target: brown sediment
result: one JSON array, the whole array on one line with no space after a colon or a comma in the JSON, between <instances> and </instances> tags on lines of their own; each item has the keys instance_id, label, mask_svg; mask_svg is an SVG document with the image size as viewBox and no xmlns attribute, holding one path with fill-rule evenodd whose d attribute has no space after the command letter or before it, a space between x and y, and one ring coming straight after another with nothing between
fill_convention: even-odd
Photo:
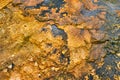
<instances>
[{"instance_id":1,"label":"brown sediment","mask_svg":"<svg viewBox=\"0 0 120 80\"><path fill-rule=\"evenodd\" d=\"M6 4L10 4L9 3L13 1L11 0L0 0L0 9L4 8L4 7L8 5Z\"/></svg>"}]
</instances>

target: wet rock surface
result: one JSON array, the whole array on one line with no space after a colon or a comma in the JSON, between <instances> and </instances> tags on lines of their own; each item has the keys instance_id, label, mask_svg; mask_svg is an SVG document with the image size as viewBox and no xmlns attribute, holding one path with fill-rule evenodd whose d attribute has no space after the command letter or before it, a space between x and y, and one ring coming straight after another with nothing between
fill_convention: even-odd
<instances>
[{"instance_id":1,"label":"wet rock surface","mask_svg":"<svg viewBox=\"0 0 120 80\"><path fill-rule=\"evenodd\" d=\"M3 3L0 6L0 80L108 80L120 80L120 9L119 0L2 0L0 3Z\"/></svg>"},{"instance_id":2,"label":"wet rock surface","mask_svg":"<svg viewBox=\"0 0 120 80\"><path fill-rule=\"evenodd\" d=\"M108 55L104 58L104 62L102 66L100 67L99 67L94 64L93 64L96 69L96 74L98 74L101 78L101 79L105 80L107 79L114 80L112 79L119 80L119 77L115 77L119 75L120 75L120 73L119 69L118 64L120 60L120 58L118 56L111 54L109 55Z\"/></svg>"}]
</instances>

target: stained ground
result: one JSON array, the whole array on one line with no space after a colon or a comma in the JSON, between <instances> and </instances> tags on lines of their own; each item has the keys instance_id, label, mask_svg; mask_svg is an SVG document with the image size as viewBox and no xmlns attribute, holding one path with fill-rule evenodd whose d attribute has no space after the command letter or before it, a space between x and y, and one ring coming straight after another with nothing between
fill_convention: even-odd
<instances>
[{"instance_id":1,"label":"stained ground","mask_svg":"<svg viewBox=\"0 0 120 80\"><path fill-rule=\"evenodd\" d=\"M0 58L0 80L120 80L120 4L120 0L0 0Z\"/></svg>"}]
</instances>

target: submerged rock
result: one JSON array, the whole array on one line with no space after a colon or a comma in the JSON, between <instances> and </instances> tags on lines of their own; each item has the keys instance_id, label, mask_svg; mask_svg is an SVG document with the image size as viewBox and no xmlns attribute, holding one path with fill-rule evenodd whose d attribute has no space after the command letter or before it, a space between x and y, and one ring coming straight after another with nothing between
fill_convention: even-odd
<instances>
[{"instance_id":1,"label":"submerged rock","mask_svg":"<svg viewBox=\"0 0 120 80\"><path fill-rule=\"evenodd\" d=\"M67 35L64 30L63 30L59 28L58 29L56 25L51 25L52 33L54 36L54 37L61 36L63 36L61 37L65 40L67 40Z\"/></svg>"},{"instance_id":2,"label":"submerged rock","mask_svg":"<svg viewBox=\"0 0 120 80\"><path fill-rule=\"evenodd\" d=\"M118 69L117 64L119 63L120 59L120 58L115 55L109 54L111 55L108 55L105 57L103 67L102 65L99 69L96 65L96 73L103 79L108 79L113 80L115 76L118 76L119 78L120 72Z\"/></svg>"}]
</instances>

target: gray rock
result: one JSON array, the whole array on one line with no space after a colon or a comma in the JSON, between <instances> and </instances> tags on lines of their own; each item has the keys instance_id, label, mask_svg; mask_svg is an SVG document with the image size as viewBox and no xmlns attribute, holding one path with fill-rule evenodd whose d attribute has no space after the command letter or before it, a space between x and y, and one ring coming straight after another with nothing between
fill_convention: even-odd
<instances>
[{"instance_id":1,"label":"gray rock","mask_svg":"<svg viewBox=\"0 0 120 80\"><path fill-rule=\"evenodd\" d=\"M53 25L51 26L52 30L51 30L54 37L58 36L62 36L62 39L65 40L67 39L67 35L64 30L63 30L59 28L55 25Z\"/></svg>"}]
</instances>

